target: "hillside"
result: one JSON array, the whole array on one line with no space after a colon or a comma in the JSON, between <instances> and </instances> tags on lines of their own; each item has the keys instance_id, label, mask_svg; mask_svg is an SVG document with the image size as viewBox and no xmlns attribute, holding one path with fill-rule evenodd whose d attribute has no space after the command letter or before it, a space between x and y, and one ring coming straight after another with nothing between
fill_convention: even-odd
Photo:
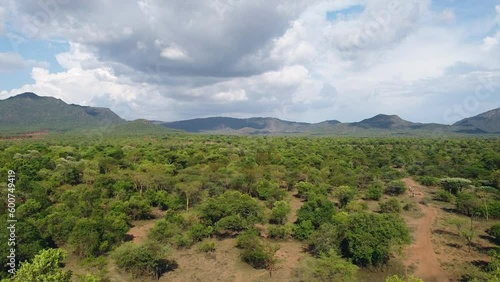
<instances>
[{"instance_id":1,"label":"hillside","mask_svg":"<svg viewBox=\"0 0 500 282\"><path fill-rule=\"evenodd\" d=\"M310 124L297 122L285 121L275 118L250 118L246 119L222 117L212 117L206 118L188 120L166 123L162 123L163 126L175 129L179 129L190 132L203 132L226 133L255 134L268 134L291 133L301 133L307 131L309 128Z\"/></svg>"},{"instance_id":2,"label":"hillside","mask_svg":"<svg viewBox=\"0 0 500 282\"><path fill-rule=\"evenodd\" d=\"M458 130L463 132L478 133L500 133L500 108L498 108L493 110L480 114L476 116L464 119L452 125L455 127L458 127Z\"/></svg>"},{"instance_id":3,"label":"hillside","mask_svg":"<svg viewBox=\"0 0 500 282\"><path fill-rule=\"evenodd\" d=\"M45 97L39 96L33 93L24 93L4 100L0 100L0 132L22 132L46 130L62 132L77 129L100 126L99 127L126 122L108 108L90 107L68 104L61 100L51 97Z\"/></svg>"},{"instance_id":4,"label":"hillside","mask_svg":"<svg viewBox=\"0 0 500 282\"><path fill-rule=\"evenodd\" d=\"M351 124L353 125L365 128L370 128L391 129L403 129L408 128L416 124L402 119L396 115L388 115L380 114L371 118L362 120L361 122L353 123Z\"/></svg>"}]
</instances>

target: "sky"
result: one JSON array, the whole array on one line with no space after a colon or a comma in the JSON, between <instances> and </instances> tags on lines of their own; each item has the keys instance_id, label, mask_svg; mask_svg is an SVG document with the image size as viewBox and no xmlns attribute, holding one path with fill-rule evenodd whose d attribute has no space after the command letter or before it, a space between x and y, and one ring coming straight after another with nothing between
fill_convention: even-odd
<instances>
[{"instance_id":1,"label":"sky","mask_svg":"<svg viewBox=\"0 0 500 282\"><path fill-rule=\"evenodd\" d=\"M131 120L139 118L168 121L215 116L240 117L275 117L291 121L318 122L335 119L344 122L358 121L378 114L396 114L407 120L450 124L467 117L500 107L500 0L492 0L198 0L50 0L30 1L0 0L0 100L27 91L43 96L53 96L69 103L110 108L125 119Z\"/></svg>"}]
</instances>

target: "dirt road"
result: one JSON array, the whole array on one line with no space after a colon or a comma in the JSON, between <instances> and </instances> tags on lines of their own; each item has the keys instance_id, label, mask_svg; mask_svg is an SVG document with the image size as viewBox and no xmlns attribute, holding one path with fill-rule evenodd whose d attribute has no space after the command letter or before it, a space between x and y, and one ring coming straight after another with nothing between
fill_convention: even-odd
<instances>
[{"instance_id":1,"label":"dirt road","mask_svg":"<svg viewBox=\"0 0 500 282\"><path fill-rule=\"evenodd\" d=\"M417 202L423 214L423 217L415 219L415 218L408 219L408 224L410 228L416 228L413 235L415 240L411 246L407 249L407 257L403 263L408 267L415 267L414 275L423 279L427 282L440 282L449 281L449 280L446 274L441 268L431 240L431 228L438 214L438 209L432 206L428 205L427 206L420 203L425 197L420 185L416 183L413 179L408 178L402 180L407 184L408 189L407 193L411 196L413 190L414 196L409 198Z\"/></svg>"}]
</instances>

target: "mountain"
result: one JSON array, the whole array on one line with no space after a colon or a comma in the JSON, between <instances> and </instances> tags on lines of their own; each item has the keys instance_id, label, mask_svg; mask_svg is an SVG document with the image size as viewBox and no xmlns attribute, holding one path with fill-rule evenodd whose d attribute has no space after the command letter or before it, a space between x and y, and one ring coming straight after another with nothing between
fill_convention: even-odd
<instances>
[{"instance_id":1,"label":"mountain","mask_svg":"<svg viewBox=\"0 0 500 282\"><path fill-rule=\"evenodd\" d=\"M461 132L470 133L500 133L500 108L499 108L480 114L476 116L464 119L453 124L453 127L457 128L457 131Z\"/></svg>"},{"instance_id":2,"label":"mountain","mask_svg":"<svg viewBox=\"0 0 500 282\"><path fill-rule=\"evenodd\" d=\"M17 132L40 131L47 130L60 132L78 129L107 126L126 122L108 108L90 107L68 104L59 99L51 97L43 97L29 92L17 95L4 100L0 100L0 132Z\"/></svg>"},{"instance_id":3,"label":"mountain","mask_svg":"<svg viewBox=\"0 0 500 282\"><path fill-rule=\"evenodd\" d=\"M388 115L380 114L371 118L362 120L361 122L353 123L351 125L367 128L392 129L406 129L417 124L402 119L396 115Z\"/></svg>"},{"instance_id":4,"label":"mountain","mask_svg":"<svg viewBox=\"0 0 500 282\"><path fill-rule=\"evenodd\" d=\"M250 118L246 119L222 117L212 117L208 118L204 118L164 123L160 124L168 128L184 130L190 132L205 132L222 133L245 134L276 134L299 133L307 131L311 124L298 122L285 121L275 118Z\"/></svg>"},{"instance_id":5,"label":"mountain","mask_svg":"<svg viewBox=\"0 0 500 282\"><path fill-rule=\"evenodd\" d=\"M416 123L405 120L396 115L388 115L380 114L359 122L345 123L335 120L330 120L317 123L310 123L287 121L269 117L240 118L220 117L212 117L170 122L139 120L128 122L124 120L107 108L91 107L68 104L59 99L39 96L33 93L24 93L0 101L0 135L11 136L22 138L12 133L20 133L29 134L30 139L49 132L73 132L78 131L86 136L93 134L115 136L144 135L158 135L183 132L220 134L259 135L309 135L344 136L441 136L473 134L500 134L500 108L483 113L474 117L464 119L452 125Z\"/></svg>"},{"instance_id":6,"label":"mountain","mask_svg":"<svg viewBox=\"0 0 500 282\"><path fill-rule=\"evenodd\" d=\"M396 115L390 115L380 114L359 122L345 123L335 120L330 120L317 123L307 123L286 121L274 118L250 118L246 119L222 117L213 117L163 123L155 122L166 127L196 133L231 134L268 134L272 135L287 134L312 135L351 136L431 136L435 137L446 136L455 136L467 134L500 134L500 110L497 109L457 123L452 126L434 123L417 123L405 120Z\"/></svg>"}]
</instances>

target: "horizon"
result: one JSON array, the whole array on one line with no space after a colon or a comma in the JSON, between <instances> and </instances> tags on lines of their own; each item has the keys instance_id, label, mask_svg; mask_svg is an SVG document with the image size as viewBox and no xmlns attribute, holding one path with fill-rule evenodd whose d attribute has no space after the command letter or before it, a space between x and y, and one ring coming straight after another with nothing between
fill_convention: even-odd
<instances>
[{"instance_id":1,"label":"horizon","mask_svg":"<svg viewBox=\"0 0 500 282\"><path fill-rule=\"evenodd\" d=\"M395 115L412 122L450 124L500 107L500 5L494 0L477 2L424 0L348 0L338 1L232 0L200 1L195 4L177 0L165 5L158 1L143 0L124 3L116 0L76 2L72 1L30 2L0 0L0 100L25 92L31 92L60 99L69 104L108 108L126 120L144 119L169 122L212 117L228 117L244 119L254 117L270 117L288 121L315 123L331 120L355 122L381 114ZM120 5L120 13L115 13L110 21L109 10Z\"/></svg>"},{"instance_id":2,"label":"horizon","mask_svg":"<svg viewBox=\"0 0 500 282\"><path fill-rule=\"evenodd\" d=\"M253 116L245 118L226 116L217 116L197 117L181 120L173 120L169 121L161 120L152 120L139 117L135 119L126 119L113 111L117 115L121 118L128 122L132 121L143 120L152 122L171 123L204 119L221 118L225 118L245 120L250 119L277 119L281 121L287 122L298 123L303 123L311 125L325 122L336 121L342 124L348 124L357 123L374 118L380 116L392 117L396 117L408 122L419 124L439 124L431 122L427 123L418 121L408 120L396 114L379 113L375 115L370 117L366 117L356 121L342 121L338 119L334 118L321 121L317 122L306 122L302 121L281 119L277 117L269 116ZM73 105L85 107L91 107L100 108L97 106L93 106L83 105L68 103L62 99L56 97L40 95L40 94L32 92L24 92L0 100L1 101L20 96L28 94L30 95L34 95L40 98L51 98L58 99L62 101L68 105ZM481 114L500 109L500 107L484 111L486 112L478 113ZM450 124L441 123L441 125L448 125L450 126L457 122L464 120L462 119L454 122ZM465 117L464 119L474 117L477 115L473 116ZM113 110L106 107L100 107L107 109Z\"/></svg>"}]
</instances>

